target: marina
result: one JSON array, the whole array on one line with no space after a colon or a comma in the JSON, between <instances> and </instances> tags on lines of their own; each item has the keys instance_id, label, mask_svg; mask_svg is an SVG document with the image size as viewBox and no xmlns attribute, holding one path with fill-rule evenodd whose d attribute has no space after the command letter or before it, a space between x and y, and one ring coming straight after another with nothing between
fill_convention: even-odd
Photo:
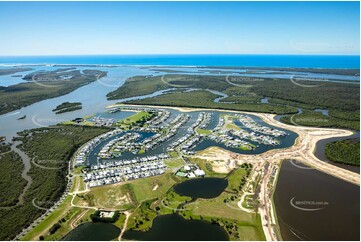
<instances>
[{"instance_id":1,"label":"marina","mask_svg":"<svg viewBox=\"0 0 361 242\"><path fill-rule=\"evenodd\" d=\"M112 130L86 143L75 155L76 166L84 167L83 171L84 181L87 187L92 187L117 183L125 181L163 174L169 167L165 166L166 161L174 159L174 156L179 157L186 163L188 158L196 154L196 150L203 142L208 141L207 146L202 146L202 150L212 146L224 146L228 149L233 149L236 153L255 152L266 146L266 150L275 147L291 145L295 137L289 132L271 127L252 117L247 115L205 111L184 113L171 109L136 107L119 106L111 108L113 114L130 111L135 113L132 117L114 121ZM183 167L183 172L177 173L189 178L202 177L206 174L197 166L193 172L188 172L191 168L187 165ZM134 120L132 126L124 125L125 121L135 116L144 121ZM218 121L213 130L209 129L216 116Z\"/></svg>"}]
</instances>

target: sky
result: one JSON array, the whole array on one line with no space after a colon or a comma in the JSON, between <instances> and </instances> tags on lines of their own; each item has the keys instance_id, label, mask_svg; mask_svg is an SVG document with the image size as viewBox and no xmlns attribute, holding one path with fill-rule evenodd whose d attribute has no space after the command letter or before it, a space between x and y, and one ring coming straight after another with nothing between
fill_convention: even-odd
<instances>
[{"instance_id":1,"label":"sky","mask_svg":"<svg viewBox=\"0 0 361 242\"><path fill-rule=\"evenodd\" d=\"M312 55L335 54L360 55L360 2L354 2L0 2L0 56L24 55L64 55L149 54L303 54Z\"/></svg>"}]
</instances>

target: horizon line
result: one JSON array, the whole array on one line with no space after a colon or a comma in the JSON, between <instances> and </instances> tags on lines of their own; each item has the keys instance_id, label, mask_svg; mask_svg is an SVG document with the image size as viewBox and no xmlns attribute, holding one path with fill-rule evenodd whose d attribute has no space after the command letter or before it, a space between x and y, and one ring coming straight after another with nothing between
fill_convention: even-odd
<instances>
[{"instance_id":1,"label":"horizon line","mask_svg":"<svg viewBox=\"0 0 361 242\"><path fill-rule=\"evenodd\" d=\"M163 56L176 56L176 55L180 56L184 56L189 55L187 56L196 55L200 56L213 55L220 55L239 56L264 55L291 56L359 56L360 58L360 53L356 54L305 54L297 53L293 54L267 53L252 54L252 53L244 54L240 54L218 53L149 53L145 54L134 53L130 54L55 54L35 55L37 54L31 55L0 55L0 57L50 57L71 56L156 56L154 55Z\"/></svg>"}]
</instances>

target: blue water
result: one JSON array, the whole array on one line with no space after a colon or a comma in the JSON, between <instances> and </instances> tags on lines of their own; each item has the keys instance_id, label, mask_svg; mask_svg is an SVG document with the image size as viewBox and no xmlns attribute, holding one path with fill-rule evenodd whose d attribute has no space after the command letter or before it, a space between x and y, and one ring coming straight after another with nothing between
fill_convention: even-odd
<instances>
[{"instance_id":1,"label":"blue water","mask_svg":"<svg viewBox=\"0 0 361 242\"><path fill-rule=\"evenodd\" d=\"M360 68L360 55L350 55L343 56L339 55L290 55L95 55L88 56L30 56L22 57L18 56L8 57L0 57L0 64L74 64L119 65L154 65L177 66L231 66L254 67L295 67L318 68Z\"/></svg>"}]
</instances>

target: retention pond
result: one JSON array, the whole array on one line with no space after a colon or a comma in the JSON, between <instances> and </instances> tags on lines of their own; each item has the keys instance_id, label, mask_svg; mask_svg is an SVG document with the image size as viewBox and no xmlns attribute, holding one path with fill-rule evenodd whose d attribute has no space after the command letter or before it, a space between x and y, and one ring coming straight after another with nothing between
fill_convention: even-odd
<instances>
[{"instance_id":1,"label":"retention pond","mask_svg":"<svg viewBox=\"0 0 361 242\"><path fill-rule=\"evenodd\" d=\"M108 241L116 239L119 235L120 233L120 229L114 225L109 223L96 223L88 222L90 223L85 223L80 225L67 234L62 240L67 241Z\"/></svg>"},{"instance_id":2,"label":"retention pond","mask_svg":"<svg viewBox=\"0 0 361 242\"><path fill-rule=\"evenodd\" d=\"M174 191L179 194L183 196L186 196L194 198L211 198L218 197L224 190L227 186L229 182L225 179L221 178L196 178L198 179L193 179L182 182L174 186Z\"/></svg>"},{"instance_id":3,"label":"retention pond","mask_svg":"<svg viewBox=\"0 0 361 242\"><path fill-rule=\"evenodd\" d=\"M202 220L187 220L179 215L173 214L165 215L159 216L153 221L153 225L151 229L146 232L134 231L126 231L123 236L123 238L129 240L152 241L220 241L229 240L228 234L223 228L218 225Z\"/></svg>"}]
</instances>

